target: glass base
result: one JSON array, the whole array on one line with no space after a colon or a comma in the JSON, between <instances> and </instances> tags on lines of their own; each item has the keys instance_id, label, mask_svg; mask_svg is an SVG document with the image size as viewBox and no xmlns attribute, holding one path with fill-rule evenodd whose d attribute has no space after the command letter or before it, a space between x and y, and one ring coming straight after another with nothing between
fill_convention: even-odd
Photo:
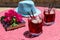
<instances>
[{"instance_id":1,"label":"glass base","mask_svg":"<svg viewBox=\"0 0 60 40\"><path fill-rule=\"evenodd\" d=\"M37 33L39 34L35 33L30 33L29 31L25 31L27 32L24 32L24 36L28 38L32 38L37 37L43 32Z\"/></svg>"},{"instance_id":2,"label":"glass base","mask_svg":"<svg viewBox=\"0 0 60 40\"><path fill-rule=\"evenodd\" d=\"M49 26L53 24L55 23L53 22L47 22L49 23L44 22L44 25Z\"/></svg>"}]
</instances>

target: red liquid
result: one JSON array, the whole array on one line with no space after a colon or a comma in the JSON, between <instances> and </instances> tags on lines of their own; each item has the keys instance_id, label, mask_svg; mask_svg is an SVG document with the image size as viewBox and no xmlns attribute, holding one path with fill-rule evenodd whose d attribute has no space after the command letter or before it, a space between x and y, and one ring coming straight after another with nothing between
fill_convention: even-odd
<instances>
[{"instance_id":1,"label":"red liquid","mask_svg":"<svg viewBox=\"0 0 60 40\"><path fill-rule=\"evenodd\" d=\"M46 23L50 22L54 22L55 20L55 13L51 14L48 12L48 14L44 13L44 20Z\"/></svg>"},{"instance_id":2,"label":"red liquid","mask_svg":"<svg viewBox=\"0 0 60 40\"><path fill-rule=\"evenodd\" d=\"M28 20L29 31L32 33L38 33L42 32L42 22L40 23L33 23L32 20Z\"/></svg>"}]
</instances>

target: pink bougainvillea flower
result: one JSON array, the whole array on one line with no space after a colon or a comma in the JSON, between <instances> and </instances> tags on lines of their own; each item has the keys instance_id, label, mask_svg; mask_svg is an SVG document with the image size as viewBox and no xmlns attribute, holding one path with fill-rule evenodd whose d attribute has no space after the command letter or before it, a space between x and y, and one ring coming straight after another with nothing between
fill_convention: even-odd
<instances>
[{"instance_id":1,"label":"pink bougainvillea flower","mask_svg":"<svg viewBox=\"0 0 60 40\"><path fill-rule=\"evenodd\" d=\"M16 18L17 22L18 22L22 21L21 17L18 17Z\"/></svg>"},{"instance_id":2,"label":"pink bougainvillea flower","mask_svg":"<svg viewBox=\"0 0 60 40\"><path fill-rule=\"evenodd\" d=\"M22 21L22 15L18 14L16 16L17 22L20 21L18 22Z\"/></svg>"},{"instance_id":3,"label":"pink bougainvillea flower","mask_svg":"<svg viewBox=\"0 0 60 40\"><path fill-rule=\"evenodd\" d=\"M5 17L9 17L9 13L5 13Z\"/></svg>"},{"instance_id":4,"label":"pink bougainvillea flower","mask_svg":"<svg viewBox=\"0 0 60 40\"><path fill-rule=\"evenodd\" d=\"M17 13L18 12L16 12L12 10L10 10L10 13L14 14L12 15L16 17L17 22L22 20L22 15Z\"/></svg>"},{"instance_id":5,"label":"pink bougainvillea flower","mask_svg":"<svg viewBox=\"0 0 60 40\"><path fill-rule=\"evenodd\" d=\"M9 10L8 12L10 16L10 17L14 16L14 11L13 10Z\"/></svg>"},{"instance_id":6,"label":"pink bougainvillea flower","mask_svg":"<svg viewBox=\"0 0 60 40\"><path fill-rule=\"evenodd\" d=\"M23 15L19 14L13 10L10 10L6 13L5 14L6 18L4 20L7 22L11 21L12 17L14 17L15 15L17 22L23 21L22 20L22 16Z\"/></svg>"},{"instance_id":7,"label":"pink bougainvillea flower","mask_svg":"<svg viewBox=\"0 0 60 40\"><path fill-rule=\"evenodd\" d=\"M10 19L12 18L8 17L3 20L6 22L10 22L12 20Z\"/></svg>"}]
</instances>

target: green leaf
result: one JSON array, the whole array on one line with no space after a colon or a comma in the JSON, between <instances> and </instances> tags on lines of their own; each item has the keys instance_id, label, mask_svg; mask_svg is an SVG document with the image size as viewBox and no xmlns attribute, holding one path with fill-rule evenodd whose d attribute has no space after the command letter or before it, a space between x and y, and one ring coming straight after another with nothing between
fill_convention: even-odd
<instances>
[{"instance_id":1,"label":"green leaf","mask_svg":"<svg viewBox=\"0 0 60 40\"><path fill-rule=\"evenodd\" d=\"M15 23L13 23L12 26L17 26L17 24Z\"/></svg>"}]
</instances>

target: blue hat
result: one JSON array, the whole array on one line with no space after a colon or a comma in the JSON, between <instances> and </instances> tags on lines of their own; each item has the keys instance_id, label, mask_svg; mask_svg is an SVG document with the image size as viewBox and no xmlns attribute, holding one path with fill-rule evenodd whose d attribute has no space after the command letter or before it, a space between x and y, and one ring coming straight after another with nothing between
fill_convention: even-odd
<instances>
[{"instance_id":1,"label":"blue hat","mask_svg":"<svg viewBox=\"0 0 60 40\"><path fill-rule=\"evenodd\" d=\"M35 17L36 16L38 15L42 12L40 10L36 8L33 1L20 1L17 8L14 10L20 14L23 14L21 15L25 17L29 17L28 11L30 14L32 9L33 12Z\"/></svg>"}]
</instances>

